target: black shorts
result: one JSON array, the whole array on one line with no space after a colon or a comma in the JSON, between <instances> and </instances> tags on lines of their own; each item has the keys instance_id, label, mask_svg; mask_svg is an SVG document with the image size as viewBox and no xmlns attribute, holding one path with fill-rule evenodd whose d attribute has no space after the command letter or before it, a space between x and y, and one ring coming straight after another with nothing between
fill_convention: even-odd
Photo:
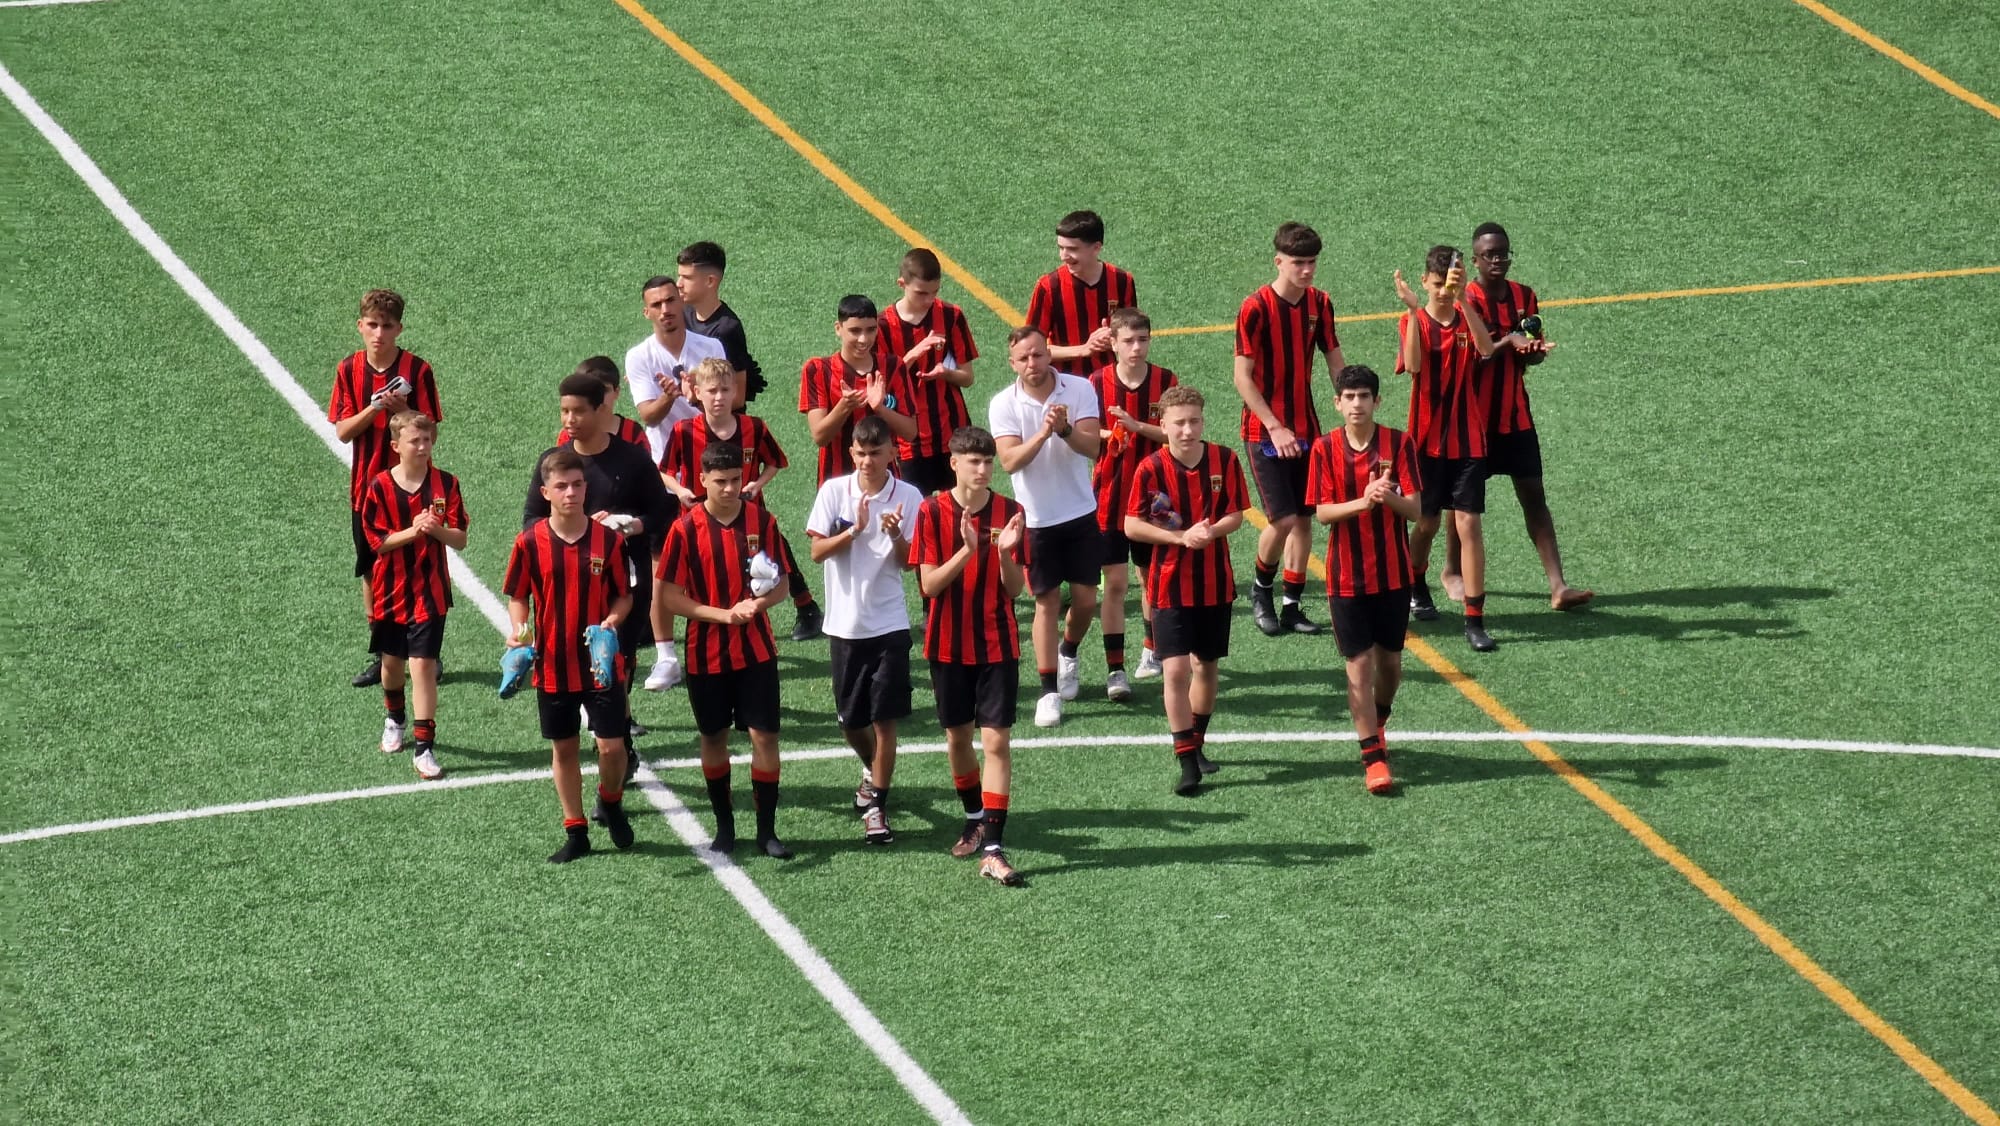
<instances>
[{"instance_id":1,"label":"black shorts","mask_svg":"<svg viewBox=\"0 0 2000 1126\"><path fill-rule=\"evenodd\" d=\"M1153 552L1153 545L1129 539L1120 529L1101 532L1101 569L1125 565L1127 559L1143 571L1149 565Z\"/></svg>"},{"instance_id":2,"label":"black shorts","mask_svg":"<svg viewBox=\"0 0 2000 1126\"><path fill-rule=\"evenodd\" d=\"M1097 587L1101 580L1100 554L1103 538L1094 512L1050 527L1028 529L1030 559L1028 579L1031 593L1039 595L1066 583L1079 586Z\"/></svg>"},{"instance_id":3,"label":"black shorts","mask_svg":"<svg viewBox=\"0 0 2000 1126\"><path fill-rule=\"evenodd\" d=\"M954 664L932 660L930 664L936 708L940 726L947 729L973 724L983 728L1010 729L1016 720L1019 690L1019 661L1008 661L983 664Z\"/></svg>"},{"instance_id":4,"label":"black shorts","mask_svg":"<svg viewBox=\"0 0 2000 1126\"><path fill-rule=\"evenodd\" d=\"M1485 483L1487 475L1485 460L1475 458L1441 458L1420 454L1419 465L1422 483L1420 511L1423 516L1434 516L1447 509L1470 513L1483 513L1485 506Z\"/></svg>"},{"instance_id":5,"label":"black shorts","mask_svg":"<svg viewBox=\"0 0 2000 1126\"><path fill-rule=\"evenodd\" d=\"M951 466L949 452L930 455L923 455L900 461L900 474L903 480L913 485L926 497L938 492L953 488L956 482L955 473Z\"/></svg>"},{"instance_id":6,"label":"black shorts","mask_svg":"<svg viewBox=\"0 0 2000 1126\"><path fill-rule=\"evenodd\" d=\"M581 730L580 709L587 713L592 731L599 739L624 739L628 733L625 691L620 687L556 693L537 690L542 737L553 741L577 737Z\"/></svg>"},{"instance_id":7,"label":"black shorts","mask_svg":"<svg viewBox=\"0 0 2000 1126\"><path fill-rule=\"evenodd\" d=\"M655 641L651 624L653 578L650 567L641 571L636 579L632 607L617 629L621 654L626 658L626 668L628 672L636 662L638 655Z\"/></svg>"},{"instance_id":8,"label":"black shorts","mask_svg":"<svg viewBox=\"0 0 2000 1126\"><path fill-rule=\"evenodd\" d=\"M1488 476L1505 476L1517 479L1539 479L1544 475L1542 457L1537 431L1532 428L1508 434L1489 434L1486 464Z\"/></svg>"},{"instance_id":9,"label":"black shorts","mask_svg":"<svg viewBox=\"0 0 2000 1126\"><path fill-rule=\"evenodd\" d=\"M1309 459L1306 448L1311 443L1300 435L1301 451L1299 457L1281 458L1265 453L1260 443L1251 446L1249 456L1252 472L1265 513L1273 520L1308 514L1313 510L1306 502Z\"/></svg>"},{"instance_id":10,"label":"black shorts","mask_svg":"<svg viewBox=\"0 0 2000 1126\"><path fill-rule=\"evenodd\" d=\"M376 560L376 553L369 545L364 529L361 513L356 509L352 514L351 527L356 556L354 573L356 577L366 579L371 575L373 566Z\"/></svg>"},{"instance_id":11,"label":"black shorts","mask_svg":"<svg viewBox=\"0 0 2000 1126\"><path fill-rule=\"evenodd\" d=\"M1160 660L1183 656L1192 656L1205 662L1213 662L1229 655L1232 605L1224 604L1219 606L1155 609L1153 626L1153 651Z\"/></svg>"},{"instance_id":12,"label":"black shorts","mask_svg":"<svg viewBox=\"0 0 2000 1126\"><path fill-rule=\"evenodd\" d=\"M1408 627L1410 591L1408 587L1386 592L1345 597L1337 596L1330 598L1330 611L1338 648L1344 659L1355 659L1376 646L1395 653L1403 650Z\"/></svg>"},{"instance_id":13,"label":"black shorts","mask_svg":"<svg viewBox=\"0 0 2000 1126\"><path fill-rule=\"evenodd\" d=\"M911 633L907 629L872 638L856 640L830 637L831 665L836 720L844 730L866 728L873 723L900 720L911 715L912 686L910 672Z\"/></svg>"},{"instance_id":14,"label":"black shorts","mask_svg":"<svg viewBox=\"0 0 2000 1126\"><path fill-rule=\"evenodd\" d=\"M699 734L706 736L723 732L733 725L739 731L757 730L775 733L780 730L779 705L779 680L776 660L757 663L731 672L699 674L688 673L686 677L687 694Z\"/></svg>"},{"instance_id":15,"label":"black shorts","mask_svg":"<svg viewBox=\"0 0 2000 1126\"><path fill-rule=\"evenodd\" d=\"M422 622L406 623L380 619L371 621L370 648L376 655L400 658L436 659L440 656L445 620L441 615Z\"/></svg>"}]
</instances>

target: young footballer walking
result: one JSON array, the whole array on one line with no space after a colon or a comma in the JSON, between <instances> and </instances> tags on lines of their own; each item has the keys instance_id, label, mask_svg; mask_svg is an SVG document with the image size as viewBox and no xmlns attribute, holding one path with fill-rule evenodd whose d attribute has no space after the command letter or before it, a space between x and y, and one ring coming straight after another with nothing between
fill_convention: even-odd
<instances>
[{"instance_id":1,"label":"young footballer walking","mask_svg":"<svg viewBox=\"0 0 2000 1126\"><path fill-rule=\"evenodd\" d=\"M897 456L893 433L878 415L856 423L850 454L856 471L829 479L818 491L807 524L812 559L823 567L830 609L824 627L830 638L835 715L844 736L867 772L862 790L857 792L866 844L885 845L894 839L886 816L895 764L899 721L910 715L912 690L909 662L912 640L903 582L922 493L889 471Z\"/></svg>"},{"instance_id":2,"label":"young footballer walking","mask_svg":"<svg viewBox=\"0 0 2000 1126\"><path fill-rule=\"evenodd\" d=\"M677 282L685 305L684 318L688 331L717 340L722 344L726 358L733 369L732 409L740 411L766 387L766 381L759 365L749 351L743 324L735 312L719 295L727 265L725 249L715 242L701 241L682 248L677 257Z\"/></svg>"},{"instance_id":3,"label":"young footballer walking","mask_svg":"<svg viewBox=\"0 0 2000 1126\"><path fill-rule=\"evenodd\" d=\"M1337 407L1346 425L1316 441L1311 453L1307 495L1319 522L1330 526L1326 555L1329 599L1336 640L1345 664L1348 705L1359 742L1367 791L1381 796L1394 788L1385 731L1401 676L1401 662L1410 611L1409 587L1416 581L1406 526L1419 517L1423 482L1416 443L1403 433L1374 422L1380 399L1380 378L1366 366L1345 367L1336 378Z\"/></svg>"},{"instance_id":4,"label":"young footballer walking","mask_svg":"<svg viewBox=\"0 0 2000 1126\"><path fill-rule=\"evenodd\" d=\"M897 281L902 296L879 315L878 350L899 361L907 374L911 398L909 411L918 424L914 438L899 441L900 475L927 496L954 486L948 446L951 435L971 421L963 390L973 384L973 363L978 354L962 309L938 298L942 272L935 252L917 247L902 258Z\"/></svg>"},{"instance_id":5,"label":"young footballer walking","mask_svg":"<svg viewBox=\"0 0 2000 1126\"><path fill-rule=\"evenodd\" d=\"M447 613L452 603L446 551L465 547L469 525L456 477L435 467L431 459L438 423L420 411L404 410L389 420L390 441L398 461L369 481L361 507L362 524L374 561L370 578L372 647L381 657L386 716L380 746L383 753L400 753L407 725L414 739L413 764L420 778L434 781L445 774L434 753L439 657ZM409 725L405 693L407 684L415 722Z\"/></svg>"},{"instance_id":6,"label":"young footballer walking","mask_svg":"<svg viewBox=\"0 0 2000 1126\"><path fill-rule=\"evenodd\" d=\"M1011 798L1011 729L1016 717L1019 681L1019 644L1014 602L1026 585L1029 554L1022 506L990 490L998 450L993 436L979 427L960 429L949 442L955 486L921 502L910 560L918 569L923 596L933 602L924 633L939 723L945 729L949 769L966 818L952 853L956 857L980 855L980 875L1011 887L1025 882L1004 854L1004 834ZM973 726L980 730L981 758L973 757Z\"/></svg>"},{"instance_id":7,"label":"young footballer walking","mask_svg":"<svg viewBox=\"0 0 2000 1126\"><path fill-rule=\"evenodd\" d=\"M712 849L727 854L737 846L730 785L729 731L732 726L749 734L757 850L774 859L788 859L794 854L775 834L775 814L779 801L780 694L775 645L767 611L786 597L783 570L790 553L769 510L743 501L744 459L741 445L711 442L703 452L700 468L705 500L684 514L668 533L655 576L660 628L667 613L686 621L685 656L688 696L699 737L699 753L716 824Z\"/></svg>"},{"instance_id":8,"label":"young footballer walking","mask_svg":"<svg viewBox=\"0 0 2000 1126\"><path fill-rule=\"evenodd\" d=\"M572 444L547 451L538 462L536 475L549 510L547 516L530 522L515 540L502 587L509 598L510 650L503 662L503 696L518 686L514 678L531 663L542 735L552 743L552 774L562 811L566 841L548 860L565 864L592 851L583 806L579 757L581 712L587 714L597 748L599 812L616 847L630 848L635 836L621 804L627 763L625 686L617 668L615 636L634 604L622 535L588 514L586 462Z\"/></svg>"},{"instance_id":9,"label":"young footballer walking","mask_svg":"<svg viewBox=\"0 0 2000 1126\"><path fill-rule=\"evenodd\" d=\"M1048 342L1055 368L1069 375L1086 376L1105 362L1112 350L1112 331L1107 320L1116 309L1138 305L1135 279L1129 272L1101 260L1106 225L1094 211L1082 210L1066 214L1056 225L1056 243L1060 267L1038 279L1030 298L1026 322L1040 330Z\"/></svg>"},{"instance_id":10,"label":"young footballer walking","mask_svg":"<svg viewBox=\"0 0 2000 1126\"><path fill-rule=\"evenodd\" d=\"M1203 775L1217 769L1204 755L1205 737L1216 705L1219 661L1229 653L1231 607L1237 593L1226 537L1240 528L1249 505L1247 484L1236 456L1229 448L1203 440L1205 399L1195 388L1175 385L1162 393L1158 401L1167 445L1138 463L1126 502L1123 532L1135 542L1153 546L1144 578L1154 612L1154 643L1163 666L1165 712L1180 773L1174 792L1186 796L1197 793Z\"/></svg>"},{"instance_id":11,"label":"young footballer walking","mask_svg":"<svg viewBox=\"0 0 2000 1126\"><path fill-rule=\"evenodd\" d=\"M1178 382L1173 372L1148 361L1152 328L1148 315L1134 307L1120 307L1109 318L1116 362L1094 371L1089 378L1101 405L1102 452L1093 468L1098 524L1103 536L1101 620L1107 668L1107 696L1114 701L1126 701L1133 694L1125 671L1125 605L1129 584L1128 560L1140 568L1143 651L1133 678L1157 677L1162 669L1154 648L1154 609L1144 577L1153 546L1150 542L1130 539L1124 531L1129 485L1138 466L1163 445L1167 437L1161 426L1161 394Z\"/></svg>"}]
</instances>

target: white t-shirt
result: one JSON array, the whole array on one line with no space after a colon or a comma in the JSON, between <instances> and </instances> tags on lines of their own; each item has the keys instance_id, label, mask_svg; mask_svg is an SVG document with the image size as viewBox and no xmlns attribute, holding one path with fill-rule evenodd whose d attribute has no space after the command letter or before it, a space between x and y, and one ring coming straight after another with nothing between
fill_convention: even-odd
<instances>
[{"instance_id":1,"label":"white t-shirt","mask_svg":"<svg viewBox=\"0 0 2000 1126\"><path fill-rule=\"evenodd\" d=\"M1067 442L1052 435L1031 461L1010 476L1014 495L1024 508L1028 527L1050 527L1096 513L1097 502L1091 483L1092 460L1075 451ZM1039 431L1048 408L1059 404L1067 406L1070 424L1100 417L1097 394L1087 379L1058 372L1047 400L1037 402L1025 392L1018 378L991 398L989 406L990 432L996 437L1011 436L1027 439Z\"/></svg>"},{"instance_id":2,"label":"white t-shirt","mask_svg":"<svg viewBox=\"0 0 2000 1126\"><path fill-rule=\"evenodd\" d=\"M916 487L892 475L881 492L869 497L869 519L849 546L822 561L826 605L823 628L828 635L848 640L864 640L911 628L901 576L891 537L880 529L880 515L900 507L902 514L901 532L906 543L914 536L918 509L924 497ZM831 537L854 522L860 494L857 474L832 477L820 487L807 522L808 533Z\"/></svg>"},{"instance_id":3,"label":"white t-shirt","mask_svg":"<svg viewBox=\"0 0 2000 1126\"><path fill-rule=\"evenodd\" d=\"M721 341L689 331L685 334L682 353L676 355L659 342L656 336L650 333L627 352L624 366L625 385L635 406L662 397L664 382L680 380L706 358L727 359ZM660 424L646 427L653 460L656 465L664 455L667 437L675 422L702 414L700 407L683 394L676 398Z\"/></svg>"}]
</instances>

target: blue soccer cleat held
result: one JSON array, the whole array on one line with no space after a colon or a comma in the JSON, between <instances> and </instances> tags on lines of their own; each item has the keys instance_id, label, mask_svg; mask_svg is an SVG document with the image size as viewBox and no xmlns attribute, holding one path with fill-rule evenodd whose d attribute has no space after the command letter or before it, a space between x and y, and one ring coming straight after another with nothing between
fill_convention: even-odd
<instances>
[{"instance_id":1,"label":"blue soccer cleat held","mask_svg":"<svg viewBox=\"0 0 2000 1126\"><path fill-rule=\"evenodd\" d=\"M499 686L499 696L503 699L510 698L517 693L528 678L534 664L535 650L531 645L511 647L504 653L501 662L501 678Z\"/></svg>"},{"instance_id":2,"label":"blue soccer cleat held","mask_svg":"<svg viewBox=\"0 0 2000 1126\"><path fill-rule=\"evenodd\" d=\"M616 632L601 625L592 625L584 630L584 638L589 652L592 676L598 688L610 688L616 681L617 659L619 655L619 644Z\"/></svg>"}]
</instances>

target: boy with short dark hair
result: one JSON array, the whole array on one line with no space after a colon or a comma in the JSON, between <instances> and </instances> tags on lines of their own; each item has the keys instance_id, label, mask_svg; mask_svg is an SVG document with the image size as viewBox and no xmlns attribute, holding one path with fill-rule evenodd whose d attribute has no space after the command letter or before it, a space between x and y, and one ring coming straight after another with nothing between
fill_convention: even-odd
<instances>
[{"instance_id":1,"label":"boy with short dark hair","mask_svg":"<svg viewBox=\"0 0 2000 1126\"><path fill-rule=\"evenodd\" d=\"M1411 613L1420 620L1435 620L1437 613L1426 578L1430 551L1443 511L1451 509L1460 540L1465 596L1464 632L1470 647L1481 653L1498 648L1485 627L1485 556L1481 518L1485 504L1486 396L1478 360L1491 356L1497 347L1514 348L1529 342L1516 331L1496 344L1478 312L1460 301L1466 277L1458 249L1440 244L1429 251L1422 283L1427 298L1420 300L1395 270L1394 283L1398 298L1409 308L1398 322L1400 346L1396 371L1412 376L1408 431L1423 459L1421 513L1410 541L1415 570L1411 596Z\"/></svg>"},{"instance_id":2,"label":"boy with short dark hair","mask_svg":"<svg viewBox=\"0 0 2000 1126\"><path fill-rule=\"evenodd\" d=\"M998 449L991 433L970 425L953 434L950 445L955 487L924 499L918 510L910 563L918 568L923 596L933 603L925 627L925 653L930 663L938 719L945 732L949 767L966 819L951 853L958 858L981 854L980 875L1011 887L1025 882L1004 854L1004 830L1011 799L1011 731L1017 712L1020 644L1013 603L1027 584L1028 549L1022 506L990 490ZM983 763L973 755L972 733L975 722L980 729Z\"/></svg>"},{"instance_id":3,"label":"boy with short dark hair","mask_svg":"<svg viewBox=\"0 0 2000 1126\"><path fill-rule=\"evenodd\" d=\"M850 453L856 472L830 479L820 487L807 521L813 561L823 566L830 610L824 626L830 638L835 718L866 772L863 788L858 794L866 844L885 845L894 839L886 816L896 756L898 722L910 714L912 690L909 663L911 638L902 577L910 562L910 535L924 494L890 472L896 458L892 432L878 415L857 422Z\"/></svg>"},{"instance_id":4,"label":"boy with short dark hair","mask_svg":"<svg viewBox=\"0 0 2000 1126\"><path fill-rule=\"evenodd\" d=\"M973 362L979 356L962 309L937 297L942 277L941 263L934 251L918 247L907 252L900 263L897 282L902 296L879 316L878 350L899 360L907 374L911 393L910 410L918 425L915 438L899 442L901 476L927 496L955 485L949 462L949 439L971 420L962 389L973 385Z\"/></svg>"},{"instance_id":5,"label":"boy with short dark hair","mask_svg":"<svg viewBox=\"0 0 2000 1126\"><path fill-rule=\"evenodd\" d=\"M688 698L698 731L700 759L717 827L711 848L725 854L736 848L734 812L730 791L729 727L749 733L757 848L770 858L788 859L794 854L775 834L775 813L779 800L780 691L775 646L767 611L786 597L782 561L791 558L775 520L767 509L743 501L744 457L740 445L718 442L707 445L700 462L705 499L685 512L668 533L655 574L655 605L661 613L685 619Z\"/></svg>"},{"instance_id":6,"label":"boy with short dark hair","mask_svg":"<svg viewBox=\"0 0 2000 1126\"><path fill-rule=\"evenodd\" d=\"M1359 739L1366 790L1379 796L1391 793L1394 783L1387 756L1386 729L1401 676L1401 662L1410 611L1409 588L1415 579L1406 525L1419 517L1424 482L1416 443L1405 434L1375 422L1374 413L1380 402L1379 377L1368 367L1357 365L1344 368L1336 378L1337 404L1346 425L1319 439L1311 451L1308 494L1319 523L1331 525L1326 553L1328 590L1334 633L1344 660L1349 711Z\"/></svg>"},{"instance_id":7,"label":"boy with short dark hair","mask_svg":"<svg viewBox=\"0 0 2000 1126\"><path fill-rule=\"evenodd\" d=\"M627 771L625 685L615 669L602 667L603 630L616 634L634 606L622 535L588 515L586 461L573 445L554 448L538 459L535 476L549 512L517 535L503 582L512 626L503 672L524 656L532 661L542 735L552 743L552 774L562 808L566 841L549 862L566 863L591 852L582 798L579 752L580 710L589 716L599 760L598 807L615 846L629 849L635 837L621 803ZM503 679L502 694L511 693L510 683Z\"/></svg>"},{"instance_id":8,"label":"boy with short dark hair","mask_svg":"<svg viewBox=\"0 0 2000 1126\"><path fill-rule=\"evenodd\" d=\"M438 423L420 411L404 410L389 420L390 442L399 460L370 481L362 503L361 519L374 562L371 578L371 647L381 656L386 717L380 746L383 753L400 753L407 719L404 685L410 687L415 711L413 765L419 777L428 782L445 774L434 755L439 653L451 597L447 550L464 548L469 524L456 477L437 468L431 458Z\"/></svg>"},{"instance_id":9,"label":"boy with short dark hair","mask_svg":"<svg viewBox=\"0 0 2000 1126\"><path fill-rule=\"evenodd\" d=\"M431 365L397 345L404 326L405 298L390 289L373 289L361 296L357 325L364 346L338 364L327 411L339 440L352 446L350 489L352 535L356 554L354 575L363 580L364 607L372 610L374 598L368 584L375 564L363 526L361 508L368 483L394 460L388 436L389 419L411 407L440 423L443 418ZM351 681L357 689L380 684L382 662L379 654Z\"/></svg>"},{"instance_id":10,"label":"boy with short dark hair","mask_svg":"<svg viewBox=\"0 0 2000 1126\"><path fill-rule=\"evenodd\" d=\"M863 295L844 296L837 305L835 328L840 347L831 355L808 360L801 371L799 410L806 416L813 441L818 448L817 485L854 470L849 455L854 424L872 414L880 414L900 441L915 439L918 423L910 413L913 398L901 358L876 352L880 329L879 314L874 302Z\"/></svg>"},{"instance_id":11,"label":"boy with short dark hair","mask_svg":"<svg viewBox=\"0 0 2000 1126\"><path fill-rule=\"evenodd\" d=\"M1276 278L1243 301L1237 320L1233 379L1243 403L1241 433L1268 523L1257 536L1251 601L1255 623L1268 637L1285 633L1318 634L1322 627L1306 618L1301 601L1311 549L1310 509L1304 500L1308 449L1321 432L1312 389L1313 352L1325 355L1330 375L1345 366L1331 299L1313 284L1323 243L1314 229L1302 223L1285 222L1278 227L1273 240ZM1274 583L1283 567L1282 606L1274 606Z\"/></svg>"},{"instance_id":12,"label":"boy with short dark hair","mask_svg":"<svg viewBox=\"0 0 2000 1126\"><path fill-rule=\"evenodd\" d=\"M1101 620L1107 667L1107 696L1114 701L1130 700L1132 691L1124 669L1125 604L1129 583L1128 559L1140 568L1144 649L1134 678L1160 676L1161 666L1154 648L1154 610L1144 578L1153 547L1151 541L1129 539L1124 530L1128 487L1138 466L1165 444L1167 436L1160 424L1162 394L1178 383L1174 372L1149 362L1151 319L1136 307L1120 307L1109 318L1116 361L1093 372L1089 378L1102 406L1103 449L1092 470L1099 527L1103 535Z\"/></svg>"},{"instance_id":13,"label":"boy with short dark hair","mask_svg":"<svg viewBox=\"0 0 2000 1126\"><path fill-rule=\"evenodd\" d=\"M700 413L687 397L684 377L707 358L727 359L722 342L688 329L691 318L676 278L656 274L642 283L642 310L653 331L627 351L624 365L638 416L648 434L650 459L655 465L663 454L664 439L674 423Z\"/></svg>"},{"instance_id":14,"label":"boy with short dark hair","mask_svg":"<svg viewBox=\"0 0 2000 1126\"><path fill-rule=\"evenodd\" d=\"M643 425L633 419L618 413L615 408L621 389L621 375L617 364L607 356L598 355L586 358L578 364L573 373L594 375L606 384L609 393L601 409L609 416L605 422L605 428L613 437L650 451L650 442ZM560 445L570 442L572 436L566 427L560 427L554 443Z\"/></svg>"},{"instance_id":15,"label":"boy with short dark hair","mask_svg":"<svg viewBox=\"0 0 2000 1126\"><path fill-rule=\"evenodd\" d=\"M1530 346L1498 349L1480 363L1486 369L1487 475L1510 477L1531 539L1548 579L1551 607L1562 612L1583 607L1594 598L1594 591L1572 587L1566 580L1552 515L1546 499L1541 446L1530 408L1524 369L1541 362L1554 347L1541 332L1537 294L1533 289L1508 277L1513 259L1508 233L1500 224L1487 221L1474 230L1473 253L1477 282L1466 290L1465 301L1493 331L1505 336L1519 331ZM1450 597L1461 600L1464 594L1459 562L1462 553L1455 526L1449 526L1442 580Z\"/></svg>"},{"instance_id":16,"label":"boy with short dark hair","mask_svg":"<svg viewBox=\"0 0 2000 1126\"><path fill-rule=\"evenodd\" d=\"M667 437L666 453L658 465L663 483L689 508L701 503L701 457L711 443L731 443L743 449L745 478L740 495L746 503L763 506L765 488L780 469L788 467L788 461L767 424L745 411L732 410L730 399L734 386L733 374L726 361L711 358L698 365L688 380L703 414L677 422ZM657 658L644 686L655 691L669 689L682 682L682 670L674 648L671 616L667 616L666 628L655 631ZM785 559L792 599L801 617L819 617L820 610L793 560Z\"/></svg>"},{"instance_id":17,"label":"boy with short dark hair","mask_svg":"<svg viewBox=\"0 0 2000 1126\"><path fill-rule=\"evenodd\" d=\"M1112 333L1107 320L1116 309L1138 305L1135 279L1128 271L1101 261L1106 226L1094 211L1082 210L1066 214L1055 227L1060 268L1042 276L1033 288L1027 312L1027 323L1039 329L1048 341L1055 369L1070 375L1088 376L1112 350Z\"/></svg>"},{"instance_id":18,"label":"boy with short dark hair","mask_svg":"<svg viewBox=\"0 0 2000 1126\"><path fill-rule=\"evenodd\" d=\"M719 341L735 373L732 409L740 411L764 389L767 383L759 365L749 351L744 327L736 313L719 295L727 264L725 251L718 243L702 240L683 248L677 256L677 282L685 303L686 325L689 331Z\"/></svg>"},{"instance_id":19,"label":"boy with short dark hair","mask_svg":"<svg viewBox=\"0 0 2000 1126\"><path fill-rule=\"evenodd\" d=\"M1064 703L1080 694L1080 643L1096 615L1103 537L1097 521L1097 500L1091 486L1091 464L1101 451L1098 399L1088 380L1054 370L1046 337L1036 326L1023 325L1008 335L1008 358L1017 379L992 397L988 413L999 459L1026 514L1031 545L1029 583L1036 602L1031 634L1041 687L1035 715L1036 726L1053 727L1061 724ZM1062 611L1065 584L1070 595L1067 615Z\"/></svg>"},{"instance_id":20,"label":"boy with short dark hair","mask_svg":"<svg viewBox=\"0 0 2000 1126\"><path fill-rule=\"evenodd\" d=\"M1241 527L1249 503L1247 486L1235 453L1226 447L1203 440L1205 398L1193 387L1175 386L1164 391L1158 401L1166 445L1137 464L1126 502L1123 531L1131 539L1154 546L1144 577L1154 611L1154 635L1164 672L1164 706L1180 774L1174 792L1187 797L1197 793L1203 775L1217 769L1205 756L1205 736L1216 705L1220 659L1228 655L1231 609L1237 592L1226 537Z\"/></svg>"}]
</instances>

